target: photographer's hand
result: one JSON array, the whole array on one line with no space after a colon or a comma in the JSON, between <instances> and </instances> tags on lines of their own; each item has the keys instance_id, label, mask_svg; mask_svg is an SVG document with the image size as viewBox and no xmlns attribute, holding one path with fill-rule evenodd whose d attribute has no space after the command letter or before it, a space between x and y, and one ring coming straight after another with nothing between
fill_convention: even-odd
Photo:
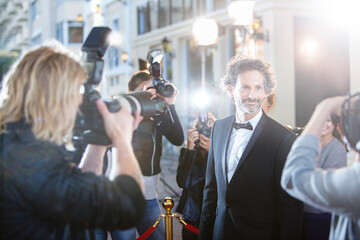
<instances>
[{"instance_id":1,"label":"photographer's hand","mask_svg":"<svg viewBox=\"0 0 360 240\"><path fill-rule=\"evenodd\" d=\"M194 142L199 139L199 134L196 128L192 128L190 129L189 129L187 137L187 148L189 149L193 149L194 147Z\"/></svg>"},{"instance_id":2,"label":"photographer's hand","mask_svg":"<svg viewBox=\"0 0 360 240\"><path fill-rule=\"evenodd\" d=\"M316 108L309 122L306 126L302 133L302 135L307 134L313 135L318 137L319 139L321 136L321 131L326 120L331 114L334 114L339 115L340 113L342 103L345 101L346 97L344 96L338 96L340 97L336 97L328 98L319 103Z\"/></svg>"},{"instance_id":3,"label":"photographer's hand","mask_svg":"<svg viewBox=\"0 0 360 240\"><path fill-rule=\"evenodd\" d=\"M144 90L149 92L153 95L151 99L158 98L162 98L167 105L171 105L175 104L176 98L179 92L176 87L172 84L170 85L172 85L174 89L174 93L171 97L167 98L157 93L156 89L151 86L153 85L150 85L144 86Z\"/></svg>"},{"instance_id":4,"label":"photographer's hand","mask_svg":"<svg viewBox=\"0 0 360 240\"><path fill-rule=\"evenodd\" d=\"M200 134L200 146L208 152L209 152L210 144L210 138L207 137L202 134Z\"/></svg>"},{"instance_id":5,"label":"photographer's hand","mask_svg":"<svg viewBox=\"0 0 360 240\"><path fill-rule=\"evenodd\" d=\"M176 98L179 93L179 92L175 86L173 85L175 84L170 83L170 85L172 85L174 89L174 94L170 97L168 98L164 97L159 94L157 94L158 96L159 97L163 99L164 99L164 101L167 105L171 105L175 104Z\"/></svg>"},{"instance_id":6,"label":"photographer's hand","mask_svg":"<svg viewBox=\"0 0 360 240\"><path fill-rule=\"evenodd\" d=\"M172 85L174 89L174 93L171 97L167 98L162 96L159 94L156 95L161 98L162 98L167 105L171 105L175 104L176 98L179 92L176 87L172 84L170 85Z\"/></svg>"},{"instance_id":7,"label":"photographer's hand","mask_svg":"<svg viewBox=\"0 0 360 240\"><path fill-rule=\"evenodd\" d=\"M138 126L142 118L136 111L134 118L126 108L121 108L121 110L115 113L110 113L107 108L104 102L98 99L96 103L98 109L104 120L105 130L107 135L112 141L113 145L118 151L117 161L113 161L113 167L111 171L110 178L112 179L119 175L123 174L128 175L134 178L138 183L143 192L142 174L137 160L134 154L133 149L131 144L133 132Z\"/></svg>"}]
</instances>

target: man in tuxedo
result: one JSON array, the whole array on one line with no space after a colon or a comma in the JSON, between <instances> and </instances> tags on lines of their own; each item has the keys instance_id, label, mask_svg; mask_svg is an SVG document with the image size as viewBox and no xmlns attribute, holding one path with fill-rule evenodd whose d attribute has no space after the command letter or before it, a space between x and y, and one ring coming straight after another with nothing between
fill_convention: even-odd
<instances>
[{"instance_id":1,"label":"man in tuxedo","mask_svg":"<svg viewBox=\"0 0 360 240\"><path fill-rule=\"evenodd\" d=\"M261 109L262 103L267 96L274 92L276 82L271 65L265 61L241 56L236 56L231 59L227 66L226 73L221 82L222 88L228 92L236 107L236 114L220 120L216 121L213 127L209 152L204 193L203 206L199 230L199 239L262 239L299 239L301 233L302 211L302 203L286 194L280 186L281 173L287 156L295 137L293 133L265 114Z\"/></svg>"}]
</instances>

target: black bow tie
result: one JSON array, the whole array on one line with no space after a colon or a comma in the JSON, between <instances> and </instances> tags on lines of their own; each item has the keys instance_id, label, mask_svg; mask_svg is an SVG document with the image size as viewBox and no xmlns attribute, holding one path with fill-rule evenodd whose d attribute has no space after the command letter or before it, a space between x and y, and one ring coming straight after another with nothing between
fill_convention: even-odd
<instances>
[{"instance_id":1,"label":"black bow tie","mask_svg":"<svg viewBox=\"0 0 360 240\"><path fill-rule=\"evenodd\" d=\"M238 129L245 128L243 129L253 130L253 128L250 122L245 123L241 123L233 122L232 124L234 128L238 130Z\"/></svg>"}]
</instances>

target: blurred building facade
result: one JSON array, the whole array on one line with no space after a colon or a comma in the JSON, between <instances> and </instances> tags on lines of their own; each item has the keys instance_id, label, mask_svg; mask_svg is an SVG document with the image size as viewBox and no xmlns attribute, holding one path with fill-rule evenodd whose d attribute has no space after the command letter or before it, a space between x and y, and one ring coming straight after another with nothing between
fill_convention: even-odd
<instances>
[{"instance_id":1,"label":"blurred building facade","mask_svg":"<svg viewBox=\"0 0 360 240\"><path fill-rule=\"evenodd\" d=\"M237 54L245 54L264 58L272 64L276 72L277 82L275 106L270 115L284 125L300 126L305 124L316 104L323 98L360 89L360 70L357 66L360 62L360 27L355 25L340 25L339 20L331 21L330 1L320 0L256 0L254 11L256 22L245 31L234 25L228 13L229 0L78 0L0 0L1 47L13 51L21 52L32 46L53 38L80 52L81 44L93 26L107 26L117 33L116 45L110 47L106 54L107 66L101 86L103 96L108 97L127 92L127 82L132 73L139 70L149 51L155 48L160 48L165 52L163 77L174 83L180 91L177 102L177 110L186 129L194 118L194 104L203 104L201 100L193 100L192 91L197 88L201 79L201 67L200 48L193 42L192 25L197 18L204 17L216 20L219 26L219 35L217 44L207 50L206 61L206 84L210 90L213 103L210 109L218 118L226 116L235 111L227 95L219 89L219 81L225 72L226 64L231 57ZM312 36L313 42L304 37Z\"/></svg>"}]
</instances>

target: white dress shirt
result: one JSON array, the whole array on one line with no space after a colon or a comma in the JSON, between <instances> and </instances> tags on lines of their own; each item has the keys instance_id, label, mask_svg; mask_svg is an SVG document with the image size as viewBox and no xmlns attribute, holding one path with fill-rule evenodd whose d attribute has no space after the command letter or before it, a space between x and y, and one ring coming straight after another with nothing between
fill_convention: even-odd
<instances>
[{"instance_id":1,"label":"white dress shirt","mask_svg":"<svg viewBox=\"0 0 360 240\"><path fill-rule=\"evenodd\" d=\"M245 128L236 129L234 128L232 129L227 154L227 178L229 183L235 171L243 153L261 117L263 113L261 109L258 114L250 120L249 121L253 128L253 130L243 129ZM241 122L236 114L236 122L241 123L248 123L246 122Z\"/></svg>"}]
</instances>

